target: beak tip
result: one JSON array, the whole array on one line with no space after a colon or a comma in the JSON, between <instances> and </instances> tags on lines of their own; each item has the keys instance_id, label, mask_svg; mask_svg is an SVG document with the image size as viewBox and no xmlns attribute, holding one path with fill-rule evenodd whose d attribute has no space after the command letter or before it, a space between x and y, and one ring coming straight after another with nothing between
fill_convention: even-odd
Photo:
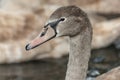
<instances>
[{"instance_id":1,"label":"beak tip","mask_svg":"<svg viewBox=\"0 0 120 80\"><path fill-rule=\"evenodd\" d=\"M27 51L31 49L30 44L27 44L25 47L26 51Z\"/></svg>"}]
</instances>

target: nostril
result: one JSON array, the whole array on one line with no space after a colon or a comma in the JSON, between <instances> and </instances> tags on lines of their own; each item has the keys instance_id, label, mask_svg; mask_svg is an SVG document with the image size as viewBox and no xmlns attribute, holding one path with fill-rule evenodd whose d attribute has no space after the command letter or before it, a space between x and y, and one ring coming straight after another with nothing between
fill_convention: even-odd
<instances>
[{"instance_id":1,"label":"nostril","mask_svg":"<svg viewBox=\"0 0 120 80\"><path fill-rule=\"evenodd\" d=\"M45 33L43 31L40 36L41 37L45 35Z\"/></svg>"},{"instance_id":2,"label":"nostril","mask_svg":"<svg viewBox=\"0 0 120 80\"><path fill-rule=\"evenodd\" d=\"M27 44L25 47L25 48L27 51L31 49L30 44Z\"/></svg>"}]
</instances>

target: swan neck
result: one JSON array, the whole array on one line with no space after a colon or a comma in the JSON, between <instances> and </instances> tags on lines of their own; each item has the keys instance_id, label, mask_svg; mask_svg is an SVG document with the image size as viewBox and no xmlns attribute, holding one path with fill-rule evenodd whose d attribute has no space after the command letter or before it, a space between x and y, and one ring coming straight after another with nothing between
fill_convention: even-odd
<instances>
[{"instance_id":1,"label":"swan neck","mask_svg":"<svg viewBox=\"0 0 120 80\"><path fill-rule=\"evenodd\" d=\"M91 34L88 30L88 32L85 32L81 33L78 35L74 37L70 37L70 46L69 59L67 67L66 78L65 80L85 80L86 78L87 71L88 67L88 62L90 57L91 45Z\"/></svg>"}]
</instances>

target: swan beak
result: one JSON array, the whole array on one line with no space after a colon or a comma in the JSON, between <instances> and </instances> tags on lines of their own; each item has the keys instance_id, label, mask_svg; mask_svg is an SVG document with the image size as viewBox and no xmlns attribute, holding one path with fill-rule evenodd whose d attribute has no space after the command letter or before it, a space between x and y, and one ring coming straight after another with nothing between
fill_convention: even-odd
<instances>
[{"instance_id":1,"label":"swan beak","mask_svg":"<svg viewBox=\"0 0 120 80\"><path fill-rule=\"evenodd\" d=\"M56 33L54 29L50 27L44 27L39 35L33 40L28 44L26 45L25 49L28 50L32 49L50 40L55 37L56 37ZM49 26L49 25L48 24L48 26Z\"/></svg>"}]
</instances>

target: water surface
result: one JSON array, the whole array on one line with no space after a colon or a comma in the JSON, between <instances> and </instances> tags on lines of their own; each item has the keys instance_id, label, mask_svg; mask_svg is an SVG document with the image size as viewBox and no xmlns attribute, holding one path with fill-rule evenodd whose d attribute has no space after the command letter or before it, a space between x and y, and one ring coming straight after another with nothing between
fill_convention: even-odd
<instances>
[{"instance_id":1,"label":"water surface","mask_svg":"<svg viewBox=\"0 0 120 80\"><path fill-rule=\"evenodd\" d=\"M31 61L18 64L4 64L0 65L0 80L64 80L66 69L67 62L68 58L68 54L67 56L65 56L59 59L46 59L35 61ZM104 72L108 71L114 67L119 66L120 64L120 57L118 56L119 54L119 50L115 49L115 47L113 46L110 47L96 50L94 50L93 49L92 54L89 64L89 70L98 70L100 74L104 73ZM91 76L89 73L88 76Z\"/></svg>"}]
</instances>

